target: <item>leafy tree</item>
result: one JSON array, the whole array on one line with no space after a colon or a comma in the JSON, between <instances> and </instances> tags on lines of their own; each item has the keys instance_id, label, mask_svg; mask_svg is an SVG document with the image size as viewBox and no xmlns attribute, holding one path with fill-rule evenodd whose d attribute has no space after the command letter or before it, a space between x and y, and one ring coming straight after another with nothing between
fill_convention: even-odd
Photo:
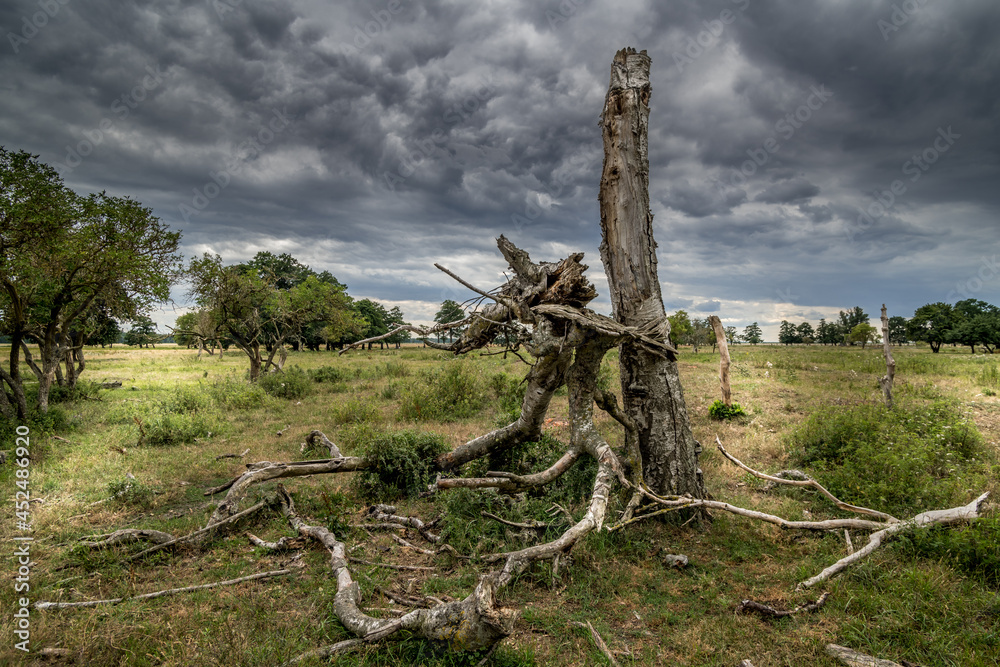
<instances>
[{"instance_id":1,"label":"leafy tree","mask_svg":"<svg viewBox=\"0 0 1000 667\"><path fill-rule=\"evenodd\" d=\"M107 346L113 347L114 343L118 342L122 335L118 322L111 316L106 305L102 303L91 310L84 326L87 333L85 341L85 345L99 345L103 348Z\"/></svg>"},{"instance_id":2,"label":"leafy tree","mask_svg":"<svg viewBox=\"0 0 1000 667\"><path fill-rule=\"evenodd\" d=\"M859 305L847 311L839 311L839 334L841 343L848 342L853 345L855 341L852 341L850 337L851 332L860 324L867 324L870 318Z\"/></svg>"},{"instance_id":3,"label":"leafy tree","mask_svg":"<svg viewBox=\"0 0 1000 667\"><path fill-rule=\"evenodd\" d=\"M355 302L355 307L357 312L363 320L365 324L363 330L360 335L360 339L365 339L378 336L385 334L390 330L389 325L389 312L378 302L369 299L366 299ZM382 348L384 348L385 342L384 340L379 343ZM368 343L368 349L372 348L373 343Z\"/></svg>"},{"instance_id":4,"label":"leafy tree","mask_svg":"<svg viewBox=\"0 0 1000 667\"><path fill-rule=\"evenodd\" d=\"M824 345L837 345L843 341L843 337L841 333L838 323L828 323L825 319L821 319L815 331L815 336L816 340Z\"/></svg>"},{"instance_id":5,"label":"leafy tree","mask_svg":"<svg viewBox=\"0 0 1000 667\"><path fill-rule=\"evenodd\" d=\"M25 416L27 403L19 367L22 357L38 381L37 408L47 412L49 391L54 381L72 387L86 366L82 347L98 318L92 316L96 308L103 307L110 318L133 321L155 303L166 300L180 272L179 233L170 231L146 208L136 201L100 193L82 197L64 186L56 172L26 152L11 153L0 147L0 330L12 337L9 369L0 370L0 414ZM38 344L38 360L27 345L29 340Z\"/></svg>"},{"instance_id":6,"label":"leafy tree","mask_svg":"<svg viewBox=\"0 0 1000 667\"><path fill-rule=\"evenodd\" d=\"M862 323L855 326L851 331L848 338L851 343L862 343L863 350L868 343L876 343L880 341L880 337L877 329L873 326L867 323Z\"/></svg>"},{"instance_id":7,"label":"leafy tree","mask_svg":"<svg viewBox=\"0 0 1000 667\"><path fill-rule=\"evenodd\" d=\"M782 320L780 324L779 331L778 342L782 344L789 345L795 343L800 342L796 326L786 320Z\"/></svg>"},{"instance_id":8,"label":"leafy tree","mask_svg":"<svg viewBox=\"0 0 1000 667\"><path fill-rule=\"evenodd\" d=\"M700 346L707 344L712 344L714 349L715 341L714 331L707 319L696 319L690 322L690 327L684 341L692 346L695 353L697 353Z\"/></svg>"},{"instance_id":9,"label":"leafy tree","mask_svg":"<svg viewBox=\"0 0 1000 667\"><path fill-rule=\"evenodd\" d=\"M466 314L459 304L452 300L445 300L440 308L435 315L434 320L437 324L446 324L464 319ZM450 342L455 335L459 335L464 327L457 327L448 331L445 335Z\"/></svg>"},{"instance_id":10,"label":"leafy tree","mask_svg":"<svg viewBox=\"0 0 1000 667\"><path fill-rule=\"evenodd\" d=\"M727 341L730 345L734 344L738 340L739 336L736 326L726 326L724 330Z\"/></svg>"},{"instance_id":11,"label":"leafy tree","mask_svg":"<svg viewBox=\"0 0 1000 667\"><path fill-rule=\"evenodd\" d=\"M389 312L386 324L390 331L400 326L409 324L404 321L404 316L399 306L394 306ZM401 344L409 340L411 335L409 331L401 330L386 338L386 343L395 345L396 348L399 348Z\"/></svg>"},{"instance_id":12,"label":"leafy tree","mask_svg":"<svg viewBox=\"0 0 1000 667\"><path fill-rule=\"evenodd\" d=\"M687 342L692 329L692 324L688 314L683 310L678 310L673 315L667 316L671 329L669 337L672 344L676 347L683 342Z\"/></svg>"},{"instance_id":13,"label":"leafy tree","mask_svg":"<svg viewBox=\"0 0 1000 667\"><path fill-rule=\"evenodd\" d=\"M888 325L890 345L902 345L909 342L907 331L907 322L906 317L898 316L889 317Z\"/></svg>"},{"instance_id":14,"label":"leafy tree","mask_svg":"<svg viewBox=\"0 0 1000 667\"><path fill-rule=\"evenodd\" d=\"M256 254L252 260L241 267L253 272L260 279L273 284L277 290L288 290L300 284L310 275L315 275L314 271L287 253L278 255L265 251L261 251Z\"/></svg>"},{"instance_id":15,"label":"leafy tree","mask_svg":"<svg viewBox=\"0 0 1000 667\"><path fill-rule=\"evenodd\" d=\"M952 331L954 327L954 315L952 305L942 302L937 302L932 304L927 304L917 309L907 325L907 332L912 340L927 342L930 346L933 353L938 353L942 344L950 341Z\"/></svg>"},{"instance_id":16,"label":"leafy tree","mask_svg":"<svg viewBox=\"0 0 1000 667\"><path fill-rule=\"evenodd\" d=\"M966 299L955 304L953 308L953 327L949 335L950 342L969 346L974 355L977 345L981 345L991 353L995 347L997 338L1000 337L1000 309L984 301L973 299Z\"/></svg>"},{"instance_id":17,"label":"leafy tree","mask_svg":"<svg viewBox=\"0 0 1000 667\"><path fill-rule=\"evenodd\" d=\"M160 338L157 332L155 323L149 317L141 316L134 323L128 332L126 332L123 341L126 345L133 346L137 346L141 348L147 347L151 347L155 348L155 344Z\"/></svg>"},{"instance_id":18,"label":"leafy tree","mask_svg":"<svg viewBox=\"0 0 1000 667\"><path fill-rule=\"evenodd\" d=\"M756 345L763 342L762 331L757 322L753 322L752 324L744 328L743 337L746 342L752 345Z\"/></svg>"},{"instance_id":19,"label":"leafy tree","mask_svg":"<svg viewBox=\"0 0 1000 667\"><path fill-rule=\"evenodd\" d=\"M813 327L807 322L802 322L796 329L796 334L799 342L809 344L813 343L815 339L815 333Z\"/></svg>"}]
</instances>

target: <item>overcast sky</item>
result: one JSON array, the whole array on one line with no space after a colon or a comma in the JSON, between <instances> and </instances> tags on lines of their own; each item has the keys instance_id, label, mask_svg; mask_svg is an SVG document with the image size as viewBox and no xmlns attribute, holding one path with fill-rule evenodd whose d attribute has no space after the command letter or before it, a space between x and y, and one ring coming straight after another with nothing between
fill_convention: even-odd
<instances>
[{"instance_id":1,"label":"overcast sky","mask_svg":"<svg viewBox=\"0 0 1000 667\"><path fill-rule=\"evenodd\" d=\"M907 318L923 303L977 298L1000 305L998 212L1000 205L1000 4L993 0L662 1L592 0L372 0L365 2L253 0L7 0L0 4L0 145L35 152L78 191L134 196L182 234L185 256L216 251L227 264L247 260L260 250L289 253L317 270L329 269L357 297L400 306L411 321L428 322L444 299L465 300L470 294L432 267L438 261L484 289L502 283L505 266L493 239L502 232L540 261L582 251L600 295L593 307L608 312L607 286L598 252L600 232L597 196L603 156L599 120L614 52L627 45L651 55L650 190L665 306L742 327L756 319L774 341L780 319L815 322L858 304L875 317L882 303ZM155 318L172 324L175 310Z\"/></svg>"}]
</instances>

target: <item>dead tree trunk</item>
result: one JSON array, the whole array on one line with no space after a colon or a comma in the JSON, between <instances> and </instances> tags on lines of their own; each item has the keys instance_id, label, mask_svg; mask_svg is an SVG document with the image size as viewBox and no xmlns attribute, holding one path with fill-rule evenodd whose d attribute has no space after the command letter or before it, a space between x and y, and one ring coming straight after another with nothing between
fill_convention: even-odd
<instances>
[{"instance_id":1,"label":"dead tree trunk","mask_svg":"<svg viewBox=\"0 0 1000 667\"><path fill-rule=\"evenodd\" d=\"M729 377L729 372L731 361L725 331L719 317L713 315L708 318L710 323L714 330L720 353L720 379L723 401L726 406L731 406L731 391Z\"/></svg>"},{"instance_id":2,"label":"dead tree trunk","mask_svg":"<svg viewBox=\"0 0 1000 667\"><path fill-rule=\"evenodd\" d=\"M602 232L601 256L607 274L614 316L619 323L636 328L667 343L670 329L662 301L649 206L647 132L650 91L649 72L650 60L645 51L637 54L634 49L624 49L615 54L602 119L605 158L599 194ZM656 494L705 496L697 456L700 448L691 431L674 354L660 355L628 341L621 346L620 365L624 409L638 427L627 439L637 439L645 482Z\"/></svg>"},{"instance_id":3,"label":"dead tree trunk","mask_svg":"<svg viewBox=\"0 0 1000 667\"><path fill-rule=\"evenodd\" d=\"M890 409L893 407L892 388L894 380L895 366L895 361L892 355L889 333L889 327L886 307L883 303L881 310L882 333L883 337L884 353L887 371L885 375L879 380L884 396L886 407Z\"/></svg>"}]
</instances>

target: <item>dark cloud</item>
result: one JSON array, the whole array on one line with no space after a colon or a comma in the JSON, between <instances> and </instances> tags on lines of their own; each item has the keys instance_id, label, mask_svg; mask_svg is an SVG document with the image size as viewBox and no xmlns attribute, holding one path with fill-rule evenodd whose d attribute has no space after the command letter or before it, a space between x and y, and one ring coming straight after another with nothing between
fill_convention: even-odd
<instances>
[{"instance_id":1,"label":"dark cloud","mask_svg":"<svg viewBox=\"0 0 1000 667\"><path fill-rule=\"evenodd\" d=\"M890 0L800 4L790 0L542 3L514 0L493 3L219 0L67 3L32 30L37 2L18 0L0 6L6 43L0 54L0 144L37 152L46 163L60 163L71 187L134 195L183 232L188 253L213 250L236 262L263 248L290 251L317 268L333 270L356 294L398 303L416 320L453 289L431 264L449 261L482 286L499 283L504 267L492 239L503 232L541 259L583 249L601 289L597 193L603 155L598 121L614 51L628 44L647 49L653 60L649 132L651 196L667 307L719 313L730 324L814 316L861 304L873 313L884 298L906 316L924 302L940 300L975 277L1000 207L1000 138L996 129L1000 110L1000 7L990 0L920 4L901 25L892 25ZM978 286L975 297L1000 304L999 276ZM266 131L277 113L288 120L279 131ZM225 181L215 198L204 197L206 185Z\"/></svg>"}]
</instances>

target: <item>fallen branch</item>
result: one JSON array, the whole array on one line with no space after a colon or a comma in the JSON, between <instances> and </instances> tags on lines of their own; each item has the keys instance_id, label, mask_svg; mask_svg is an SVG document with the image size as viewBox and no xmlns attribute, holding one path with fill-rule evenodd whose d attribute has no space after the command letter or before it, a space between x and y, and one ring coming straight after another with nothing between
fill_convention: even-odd
<instances>
[{"instance_id":1,"label":"fallen branch","mask_svg":"<svg viewBox=\"0 0 1000 667\"><path fill-rule=\"evenodd\" d=\"M184 543L199 541L223 528L230 529L238 522L258 512L268 506L269 501L262 501L250 508L216 523L211 523L204 528L184 536L153 546L126 559L129 562L135 561L158 551Z\"/></svg>"},{"instance_id":2,"label":"fallen branch","mask_svg":"<svg viewBox=\"0 0 1000 667\"><path fill-rule=\"evenodd\" d=\"M151 599L170 595L238 584L244 582L292 574L292 570L285 569L265 572L229 580L207 584L170 589L129 597L79 602L36 602L34 606L38 609L58 609L92 607L108 604L113 605L129 600L140 600Z\"/></svg>"},{"instance_id":3,"label":"fallen branch","mask_svg":"<svg viewBox=\"0 0 1000 667\"><path fill-rule=\"evenodd\" d=\"M577 626L589 630L590 634L598 648L610 662L613 667L620 667L619 664L610 650L607 645L593 626L589 620L585 624L580 622L571 622L571 625Z\"/></svg>"},{"instance_id":4,"label":"fallen branch","mask_svg":"<svg viewBox=\"0 0 1000 667\"><path fill-rule=\"evenodd\" d=\"M219 461L224 459L233 458L243 459L250 451L249 447L243 451L243 452L239 454L231 453L220 455L215 457L215 461Z\"/></svg>"},{"instance_id":5,"label":"fallen branch","mask_svg":"<svg viewBox=\"0 0 1000 667\"><path fill-rule=\"evenodd\" d=\"M755 613L768 618L780 618L795 615L802 612L816 612L824 605L829 596L829 592L824 592L816 601L798 606L791 610L778 610L773 607L747 599L743 600L737 610L738 613Z\"/></svg>"},{"instance_id":6,"label":"fallen branch","mask_svg":"<svg viewBox=\"0 0 1000 667\"><path fill-rule=\"evenodd\" d=\"M159 531L147 529L121 529L108 534L86 536L80 539L83 546L94 548L102 548L119 544L126 544L141 541L148 541L157 544L163 544L173 542L176 538L170 534Z\"/></svg>"},{"instance_id":7,"label":"fallen branch","mask_svg":"<svg viewBox=\"0 0 1000 667\"><path fill-rule=\"evenodd\" d=\"M828 579L854 563L864 558L881 546L883 540L909 528L923 528L934 525L948 525L965 522L980 517L979 508L989 495L987 491L965 506L941 510L934 510L921 513L908 520L892 524L870 535L868 543L862 548L831 565L815 576L800 583L797 588L809 588Z\"/></svg>"},{"instance_id":8,"label":"fallen branch","mask_svg":"<svg viewBox=\"0 0 1000 667\"><path fill-rule=\"evenodd\" d=\"M860 653L848 648L834 644L828 644L825 649L828 655L837 659L850 667L919 667L919 665L906 661L899 663L888 660L880 659Z\"/></svg>"},{"instance_id":9,"label":"fallen branch","mask_svg":"<svg viewBox=\"0 0 1000 667\"><path fill-rule=\"evenodd\" d=\"M352 557L347 560L353 563L376 567L381 567L405 571L437 571L436 567L416 566L401 565L386 563L380 563Z\"/></svg>"},{"instance_id":10,"label":"fallen branch","mask_svg":"<svg viewBox=\"0 0 1000 667\"><path fill-rule=\"evenodd\" d=\"M794 480L769 475L757 471L747 466L733 456L726 450L717 435L716 440L719 451L734 464L758 478L766 480L772 483L803 487L812 487L830 500L839 508L843 510L875 517L894 524L900 520L888 514L867 508L852 505L844 502L837 498L814 479L807 476L805 480Z\"/></svg>"}]
</instances>

